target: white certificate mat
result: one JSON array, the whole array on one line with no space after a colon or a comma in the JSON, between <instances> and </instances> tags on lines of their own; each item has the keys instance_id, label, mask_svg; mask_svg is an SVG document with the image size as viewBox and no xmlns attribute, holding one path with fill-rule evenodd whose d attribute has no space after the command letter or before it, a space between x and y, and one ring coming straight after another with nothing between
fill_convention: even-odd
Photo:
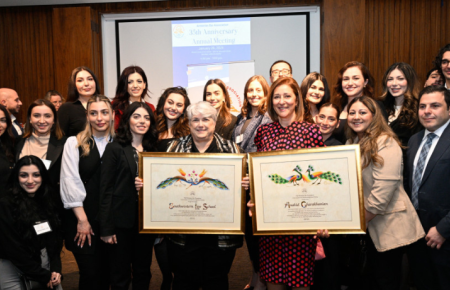
<instances>
[{"instance_id":1,"label":"white certificate mat","mask_svg":"<svg viewBox=\"0 0 450 290\"><path fill-rule=\"evenodd\" d=\"M141 153L140 158L140 176L145 181L139 197L140 203L140 233L177 233L244 234L244 225L245 195L242 189L241 182L243 174L244 154L172 153Z\"/></svg>"},{"instance_id":2,"label":"white certificate mat","mask_svg":"<svg viewBox=\"0 0 450 290\"><path fill-rule=\"evenodd\" d=\"M362 233L365 229L361 174L359 145L329 147L295 150L250 153L250 164L252 199L255 204L253 221L255 234L313 234L319 229L327 229L332 233Z\"/></svg>"}]
</instances>

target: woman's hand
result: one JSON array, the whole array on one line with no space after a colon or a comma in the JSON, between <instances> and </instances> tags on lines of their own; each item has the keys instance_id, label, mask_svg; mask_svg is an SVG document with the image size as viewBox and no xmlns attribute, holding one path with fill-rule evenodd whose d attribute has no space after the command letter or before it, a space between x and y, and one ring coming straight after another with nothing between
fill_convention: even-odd
<instances>
[{"instance_id":1,"label":"woman's hand","mask_svg":"<svg viewBox=\"0 0 450 290\"><path fill-rule=\"evenodd\" d=\"M248 190L250 187L250 183L248 175L248 173L246 177L243 177L242 181L241 182L242 188L243 186L245 190Z\"/></svg>"},{"instance_id":2,"label":"woman's hand","mask_svg":"<svg viewBox=\"0 0 450 290\"><path fill-rule=\"evenodd\" d=\"M116 235L113 235L109 236L101 237L101 240L106 243L109 244L117 244L117 240Z\"/></svg>"},{"instance_id":3,"label":"woman's hand","mask_svg":"<svg viewBox=\"0 0 450 290\"><path fill-rule=\"evenodd\" d=\"M91 235L95 235L92 229L88 220L87 219L85 220L79 220L77 226L77 233L75 237L74 241L77 242L77 246L83 248L85 242L87 237L89 246L91 246Z\"/></svg>"},{"instance_id":4,"label":"woman's hand","mask_svg":"<svg viewBox=\"0 0 450 290\"><path fill-rule=\"evenodd\" d=\"M53 286L58 286L61 282L61 274L56 272L52 272L50 281L48 282L47 287L51 289L53 289Z\"/></svg>"},{"instance_id":5,"label":"woman's hand","mask_svg":"<svg viewBox=\"0 0 450 290\"><path fill-rule=\"evenodd\" d=\"M255 206L253 202L250 200L247 204L248 209L249 207L249 216L252 217L252 208Z\"/></svg>"},{"instance_id":6,"label":"woman's hand","mask_svg":"<svg viewBox=\"0 0 450 290\"><path fill-rule=\"evenodd\" d=\"M327 229L322 229L324 230L317 230L317 232L315 236L314 235L314 239L321 238L329 238L330 236Z\"/></svg>"},{"instance_id":7,"label":"woman's hand","mask_svg":"<svg viewBox=\"0 0 450 290\"><path fill-rule=\"evenodd\" d=\"M135 179L135 183L136 191L138 191L138 193L143 186L143 180L141 178L137 177Z\"/></svg>"}]
</instances>

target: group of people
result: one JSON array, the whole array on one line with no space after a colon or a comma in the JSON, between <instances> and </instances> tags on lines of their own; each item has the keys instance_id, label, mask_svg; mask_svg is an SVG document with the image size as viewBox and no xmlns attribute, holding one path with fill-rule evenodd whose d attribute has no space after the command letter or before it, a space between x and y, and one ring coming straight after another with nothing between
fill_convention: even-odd
<instances>
[{"instance_id":1,"label":"group of people","mask_svg":"<svg viewBox=\"0 0 450 290\"><path fill-rule=\"evenodd\" d=\"M155 107L144 100L148 93L146 73L138 66L127 67L121 74L113 100L101 95L97 77L88 67L75 68L70 77L67 101L56 91L50 91L44 99L38 99L28 106L24 129L15 118L22 104L16 91L0 88L0 289L25 289L24 281L36 281L49 288L61 289L61 251L63 246L73 253L79 268L79 289L128 289L131 282L134 289L149 289L153 248L163 276L162 289L228 289L228 275L237 249L243 245L243 237L238 235L164 235L138 234L138 193L144 182L138 176L139 152L224 153L260 152L352 144L360 145L367 236L358 238L358 243L364 242L364 251L352 246L354 236L329 235L326 229L318 229L316 235L281 235L253 236L248 177L243 177L242 185L247 191L248 208L245 238L253 268L253 276L245 289L339 289L344 284L353 289L399 289L402 282L402 260L406 252L416 289L450 289L450 245L444 241L450 237L450 198L445 193L450 187L448 175L450 164L450 110L450 44L442 47L422 91L415 70L408 63L395 63L388 68L382 79L383 91L381 96L374 96L374 80L365 64L354 61L346 63L339 72L332 98L326 77L316 72L308 74L300 84L292 77L292 66L286 61L276 61L270 68L270 86L263 76L255 75L245 85L242 112L236 117L230 113L231 102L225 83L218 78L206 81L201 102L191 104L185 88L173 87L164 90ZM344 256L362 256L365 262L356 266L361 278L344 279L348 264ZM317 248L323 248L326 258L316 261Z\"/></svg>"}]
</instances>

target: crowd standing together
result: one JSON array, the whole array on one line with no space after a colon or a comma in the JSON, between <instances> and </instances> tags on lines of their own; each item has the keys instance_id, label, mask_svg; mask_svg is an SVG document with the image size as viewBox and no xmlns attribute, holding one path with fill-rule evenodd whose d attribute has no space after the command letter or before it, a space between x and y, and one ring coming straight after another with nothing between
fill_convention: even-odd
<instances>
[{"instance_id":1,"label":"crowd standing together","mask_svg":"<svg viewBox=\"0 0 450 290\"><path fill-rule=\"evenodd\" d=\"M139 66L129 66L122 71L113 100L101 95L97 76L87 67L75 68L70 77L67 101L56 91L52 90L29 106L24 126L18 123L15 116L21 108L20 98L13 89L0 88L0 289L25 289L25 283L35 282L52 289L61 289L61 253L63 246L73 253L79 268L79 289L129 289L149 289L153 248L163 276L162 289L228 289L228 275L237 249L243 245L243 237L238 235L173 234L169 235L138 234L138 192L144 183L138 176L139 152L222 153L243 153L360 144L367 235L329 235L326 229L318 229L316 235L253 235L251 209L246 215L246 242L254 273L245 289L342 289L399 289L404 284L412 284L418 289L450 289L450 223L450 90L450 43L440 50L422 88L413 67L406 63L393 63L382 77L383 92L378 96L374 94L374 79L366 65L355 61L347 62L338 73L338 80L331 90L325 76L315 72L308 74L300 84L292 77L293 67L285 60L276 61L270 68L270 86L262 76L253 76L246 83L242 111L237 117L230 113L231 100L223 80L213 78L205 83L202 102L191 104L185 88L168 87L159 98L156 109L144 100L148 93L147 76ZM249 177L243 177L242 185L246 191L249 210L254 206L249 195ZM409 282L404 269L411 273Z\"/></svg>"}]
</instances>

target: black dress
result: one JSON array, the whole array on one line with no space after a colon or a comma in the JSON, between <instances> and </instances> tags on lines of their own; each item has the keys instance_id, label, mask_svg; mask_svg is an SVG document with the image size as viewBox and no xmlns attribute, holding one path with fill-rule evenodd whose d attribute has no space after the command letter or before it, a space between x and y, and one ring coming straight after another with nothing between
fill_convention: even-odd
<instances>
[{"instance_id":1,"label":"black dress","mask_svg":"<svg viewBox=\"0 0 450 290\"><path fill-rule=\"evenodd\" d=\"M14 165L14 163L9 161L1 145L0 146L0 188L6 188L6 184L10 174Z\"/></svg>"}]
</instances>

